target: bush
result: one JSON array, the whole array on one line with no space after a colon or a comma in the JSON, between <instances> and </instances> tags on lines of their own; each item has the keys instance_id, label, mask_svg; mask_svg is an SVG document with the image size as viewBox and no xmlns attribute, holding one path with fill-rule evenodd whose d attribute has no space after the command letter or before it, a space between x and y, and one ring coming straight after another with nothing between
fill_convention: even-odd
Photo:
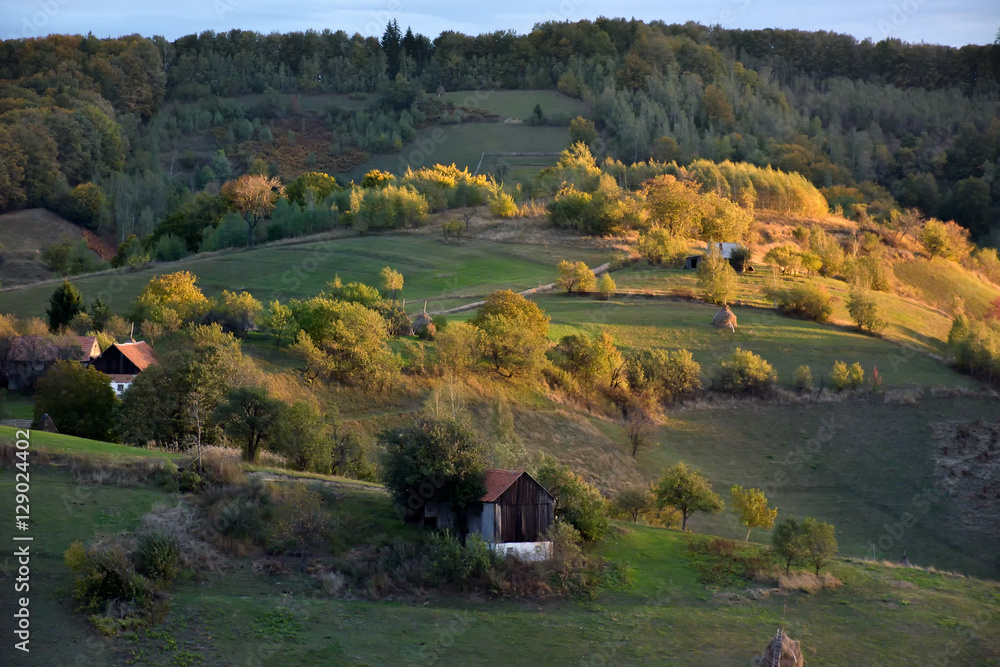
<instances>
[{"instance_id":1,"label":"bush","mask_svg":"<svg viewBox=\"0 0 1000 667\"><path fill-rule=\"evenodd\" d=\"M152 599L154 588L150 581L137 572L133 563L134 542L127 535L117 535L99 541L87 549L80 541L73 542L64 554L64 559L68 567L76 576L73 587L74 596L83 610L104 611L112 604L126 605L139 613Z\"/></svg>"},{"instance_id":2,"label":"bush","mask_svg":"<svg viewBox=\"0 0 1000 667\"><path fill-rule=\"evenodd\" d=\"M449 532L431 534L428 548L431 574L439 583L458 584L464 589L471 580L485 577L494 568L498 566L502 558L491 546L479 536L474 534L469 536L464 544Z\"/></svg>"},{"instance_id":3,"label":"bush","mask_svg":"<svg viewBox=\"0 0 1000 667\"><path fill-rule=\"evenodd\" d=\"M600 295L603 300L608 300L615 295L617 285L609 273L604 273L598 281L597 285L597 289Z\"/></svg>"},{"instance_id":4,"label":"bush","mask_svg":"<svg viewBox=\"0 0 1000 667\"><path fill-rule=\"evenodd\" d=\"M864 381L864 372L862 366L857 362L848 367L846 363L842 361L835 361L831 371L831 384L833 388L839 391L845 388L850 388L855 389L862 385Z\"/></svg>"},{"instance_id":5,"label":"bush","mask_svg":"<svg viewBox=\"0 0 1000 667\"><path fill-rule=\"evenodd\" d=\"M885 330L888 324L881 316L881 310L877 301L871 291L861 284L855 284L850 291L847 306L849 312L854 322L860 329L874 333L879 333Z\"/></svg>"},{"instance_id":6,"label":"bush","mask_svg":"<svg viewBox=\"0 0 1000 667\"><path fill-rule=\"evenodd\" d=\"M607 504L598 489L573 472L566 466L560 465L554 458L546 457L539 468L537 476L538 482L556 498L556 518L564 520L575 528L587 541L598 541L603 537L609 526Z\"/></svg>"},{"instance_id":7,"label":"bush","mask_svg":"<svg viewBox=\"0 0 1000 667\"><path fill-rule=\"evenodd\" d=\"M626 360L625 371L629 386L636 391L650 391L660 400L667 402L674 402L684 397L698 393L702 388L700 363L695 362L690 352L684 349L669 352L653 349L648 349L630 353Z\"/></svg>"},{"instance_id":8,"label":"bush","mask_svg":"<svg viewBox=\"0 0 1000 667\"><path fill-rule=\"evenodd\" d=\"M813 387L813 375L811 369L808 365L801 365L795 370L793 378L793 386L798 391L810 391Z\"/></svg>"},{"instance_id":9,"label":"bush","mask_svg":"<svg viewBox=\"0 0 1000 667\"><path fill-rule=\"evenodd\" d=\"M158 532L148 532L137 537L135 558L137 571L151 580L163 583L169 583L176 577L180 568L180 550L176 537Z\"/></svg>"},{"instance_id":10,"label":"bush","mask_svg":"<svg viewBox=\"0 0 1000 667\"><path fill-rule=\"evenodd\" d=\"M183 240L172 234L167 234L160 237L153 250L153 258L158 261L176 261L181 259L188 254L187 245Z\"/></svg>"},{"instance_id":11,"label":"bush","mask_svg":"<svg viewBox=\"0 0 1000 667\"><path fill-rule=\"evenodd\" d=\"M511 218L516 216L518 212L518 208L512 196L507 192L498 189L489 199L489 205L490 211L495 217L504 218Z\"/></svg>"},{"instance_id":12,"label":"bush","mask_svg":"<svg viewBox=\"0 0 1000 667\"><path fill-rule=\"evenodd\" d=\"M724 305L731 302L736 293L739 282L739 278L729 261L721 257L719 253L712 252L706 255L699 264L697 269L698 279L698 286L702 293L702 297L707 301L715 304Z\"/></svg>"},{"instance_id":13,"label":"bush","mask_svg":"<svg viewBox=\"0 0 1000 667\"><path fill-rule=\"evenodd\" d=\"M832 313L831 297L821 286L806 284L793 286L789 289L780 292L778 296L778 308L780 312L813 320L819 322L826 322Z\"/></svg>"},{"instance_id":14,"label":"bush","mask_svg":"<svg viewBox=\"0 0 1000 667\"><path fill-rule=\"evenodd\" d=\"M777 380L777 374L769 363L754 353L737 348L729 358L722 361L716 371L713 381L713 389L729 393L740 393L763 394L769 392Z\"/></svg>"}]
</instances>

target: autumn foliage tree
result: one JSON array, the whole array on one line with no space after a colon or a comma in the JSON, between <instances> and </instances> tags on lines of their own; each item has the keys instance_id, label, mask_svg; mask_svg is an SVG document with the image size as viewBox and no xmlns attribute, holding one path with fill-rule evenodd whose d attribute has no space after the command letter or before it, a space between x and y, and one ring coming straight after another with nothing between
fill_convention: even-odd
<instances>
[{"instance_id":1,"label":"autumn foliage tree","mask_svg":"<svg viewBox=\"0 0 1000 667\"><path fill-rule=\"evenodd\" d=\"M501 290L491 293L470 323L482 331L480 342L484 355L498 373L509 376L518 371L531 371L540 364L548 347L548 332L550 318L533 302L510 290Z\"/></svg>"},{"instance_id":2,"label":"autumn foliage tree","mask_svg":"<svg viewBox=\"0 0 1000 667\"><path fill-rule=\"evenodd\" d=\"M257 174L247 174L223 185L220 193L228 201L231 208L241 214L248 226L248 247L253 246L256 232L260 222L273 210L278 199L284 195L284 189L279 179Z\"/></svg>"},{"instance_id":3,"label":"autumn foliage tree","mask_svg":"<svg viewBox=\"0 0 1000 667\"><path fill-rule=\"evenodd\" d=\"M682 513L682 530L686 530L686 522L692 514L699 511L711 514L720 513L726 506L720 496L713 491L710 482L697 471L690 468L681 461L665 471L663 475L654 488L658 508L673 508L673 511Z\"/></svg>"},{"instance_id":4,"label":"autumn foliage tree","mask_svg":"<svg viewBox=\"0 0 1000 667\"><path fill-rule=\"evenodd\" d=\"M746 539L748 541L752 528L770 529L773 525L777 514L777 508L769 508L767 499L763 491L757 488L746 489L738 485L734 485L730 490L733 500L733 509L737 514L742 524L748 528Z\"/></svg>"}]
</instances>

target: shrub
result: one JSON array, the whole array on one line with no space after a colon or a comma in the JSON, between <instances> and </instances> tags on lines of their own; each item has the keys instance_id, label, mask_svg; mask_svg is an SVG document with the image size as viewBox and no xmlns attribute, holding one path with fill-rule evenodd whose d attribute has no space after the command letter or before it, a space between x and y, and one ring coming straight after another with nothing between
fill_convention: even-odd
<instances>
[{"instance_id":1,"label":"shrub","mask_svg":"<svg viewBox=\"0 0 1000 667\"><path fill-rule=\"evenodd\" d=\"M504 218L511 218L516 216L518 212L518 208L512 196L500 188L489 199L489 207L491 212L495 217Z\"/></svg>"},{"instance_id":2,"label":"shrub","mask_svg":"<svg viewBox=\"0 0 1000 667\"><path fill-rule=\"evenodd\" d=\"M772 366L762 358L752 352L737 348L729 358L722 361L716 371L713 381L713 386L716 390L731 393L741 393L762 394L768 392L777 380L777 375Z\"/></svg>"},{"instance_id":3,"label":"shrub","mask_svg":"<svg viewBox=\"0 0 1000 667\"><path fill-rule=\"evenodd\" d=\"M556 518L562 519L579 531L583 538L589 541L597 541L603 537L609 526L609 521L606 502L598 489L573 472L566 466L560 465L554 458L546 457L539 468L537 476L538 482L556 498Z\"/></svg>"},{"instance_id":4,"label":"shrub","mask_svg":"<svg viewBox=\"0 0 1000 667\"><path fill-rule=\"evenodd\" d=\"M186 256L188 252L186 243L181 238L169 233L160 237L153 249L153 258L158 261L176 261Z\"/></svg>"},{"instance_id":5,"label":"shrub","mask_svg":"<svg viewBox=\"0 0 1000 667\"><path fill-rule=\"evenodd\" d=\"M862 385L864 381L864 372L860 363L856 362L849 367L845 362L836 360L831 370L831 385L838 391L848 387L854 389Z\"/></svg>"},{"instance_id":6,"label":"shrub","mask_svg":"<svg viewBox=\"0 0 1000 667\"><path fill-rule=\"evenodd\" d=\"M793 386L798 391L810 391L813 387L813 375L809 365L801 365L795 370L793 378Z\"/></svg>"},{"instance_id":7,"label":"shrub","mask_svg":"<svg viewBox=\"0 0 1000 667\"><path fill-rule=\"evenodd\" d=\"M431 574L441 583L458 584L465 589L471 580L484 577L494 568L498 566L502 558L490 545L477 535L470 535L464 544L449 531L431 535L428 548Z\"/></svg>"},{"instance_id":8,"label":"shrub","mask_svg":"<svg viewBox=\"0 0 1000 667\"><path fill-rule=\"evenodd\" d=\"M856 283L852 288L849 295L847 306L849 312L854 322L860 329L874 333L879 333L885 330L888 324L881 316L881 310L877 301L871 291L862 284Z\"/></svg>"},{"instance_id":9,"label":"shrub","mask_svg":"<svg viewBox=\"0 0 1000 667\"><path fill-rule=\"evenodd\" d=\"M614 296L616 291L616 284L615 282L609 273L604 273L598 281L597 285L597 289L603 300L607 300Z\"/></svg>"},{"instance_id":10,"label":"shrub","mask_svg":"<svg viewBox=\"0 0 1000 667\"><path fill-rule=\"evenodd\" d=\"M76 576L73 587L74 595L83 610L103 611L112 603L126 604L139 611L151 600L154 590L151 582L137 572L133 563L134 542L125 534L102 539L87 549L80 541L73 542L64 554L64 559L68 567Z\"/></svg>"},{"instance_id":11,"label":"shrub","mask_svg":"<svg viewBox=\"0 0 1000 667\"><path fill-rule=\"evenodd\" d=\"M729 304L735 295L739 280L738 276L728 260L721 257L719 253L711 252L705 256L698 266L698 286L702 293L702 297L708 302L721 305Z\"/></svg>"},{"instance_id":12,"label":"shrub","mask_svg":"<svg viewBox=\"0 0 1000 667\"><path fill-rule=\"evenodd\" d=\"M702 387L701 376L701 366L693 358L690 352L684 349L667 352L660 350L647 349L631 353L626 360L625 373L630 387L638 391L650 391L661 401L672 402L700 391Z\"/></svg>"},{"instance_id":13,"label":"shrub","mask_svg":"<svg viewBox=\"0 0 1000 667\"><path fill-rule=\"evenodd\" d=\"M139 536L136 541L136 568L139 573L152 580L163 583L169 583L176 577L180 568L180 550L176 537L158 532L149 532Z\"/></svg>"},{"instance_id":14,"label":"shrub","mask_svg":"<svg viewBox=\"0 0 1000 667\"><path fill-rule=\"evenodd\" d=\"M780 312L813 320L819 322L826 322L832 313L831 297L821 286L807 284L794 286L779 293L778 298L778 308Z\"/></svg>"}]
</instances>

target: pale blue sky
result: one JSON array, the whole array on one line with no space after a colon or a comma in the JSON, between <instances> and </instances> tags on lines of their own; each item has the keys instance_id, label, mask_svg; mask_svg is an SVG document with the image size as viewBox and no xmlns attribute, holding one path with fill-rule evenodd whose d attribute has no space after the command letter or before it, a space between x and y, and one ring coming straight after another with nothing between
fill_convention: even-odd
<instances>
[{"instance_id":1,"label":"pale blue sky","mask_svg":"<svg viewBox=\"0 0 1000 667\"><path fill-rule=\"evenodd\" d=\"M139 0L0 0L0 37L6 38L62 33L93 33L100 37L137 33L149 36L159 34L171 39L205 30L226 31L234 27L266 33L329 29L380 35L387 21L395 17L404 30L407 26L434 39L443 29L475 34L504 29L527 33L535 23L547 20L577 20L602 16L621 16L678 23L691 20L708 25L717 24L732 28L791 28L840 32L878 40L888 36L910 41L955 45L992 43L1000 26L1000 3L995 0L848 0L840 3L778 2L774 0L707 0L679 3L645 1L612 3L595 0L514 0L485 4L449 1L379 0L330 3L319 0L298 0L293 3L258 0L176 0L152 3Z\"/></svg>"}]
</instances>

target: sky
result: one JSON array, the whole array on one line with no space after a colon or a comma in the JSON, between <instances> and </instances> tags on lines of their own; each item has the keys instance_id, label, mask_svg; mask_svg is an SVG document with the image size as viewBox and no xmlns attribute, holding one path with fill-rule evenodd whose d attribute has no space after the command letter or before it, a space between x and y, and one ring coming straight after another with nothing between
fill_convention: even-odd
<instances>
[{"instance_id":1,"label":"sky","mask_svg":"<svg viewBox=\"0 0 1000 667\"><path fill-rule=\"evenodd\" d=\"M879 40L889 37L917 43L956 45L993 43L1000 25L1000 2L993 0L846 0L839 2L778 2L774 0L703 0L695 2L641 1L613 3L595 0L510 0L485 4L452 1L380 0L335 2L300 0L290 3L260 0L176 0L152 2L145 0L0 0L0 36L4 39L41 36L53 33L93 33L99 37L114 37L127 34L162 35L170 39L207 30L222 32L237 28L265 33L331 29L380 36L387 22L396 18L404 32L408 26L432 39L446 29L473 35L505 29L527 34L536 22L590 19L609 16L682 23L688 21L743 29L777 28L830 31Z\"/></svg>"}]
</instances>

